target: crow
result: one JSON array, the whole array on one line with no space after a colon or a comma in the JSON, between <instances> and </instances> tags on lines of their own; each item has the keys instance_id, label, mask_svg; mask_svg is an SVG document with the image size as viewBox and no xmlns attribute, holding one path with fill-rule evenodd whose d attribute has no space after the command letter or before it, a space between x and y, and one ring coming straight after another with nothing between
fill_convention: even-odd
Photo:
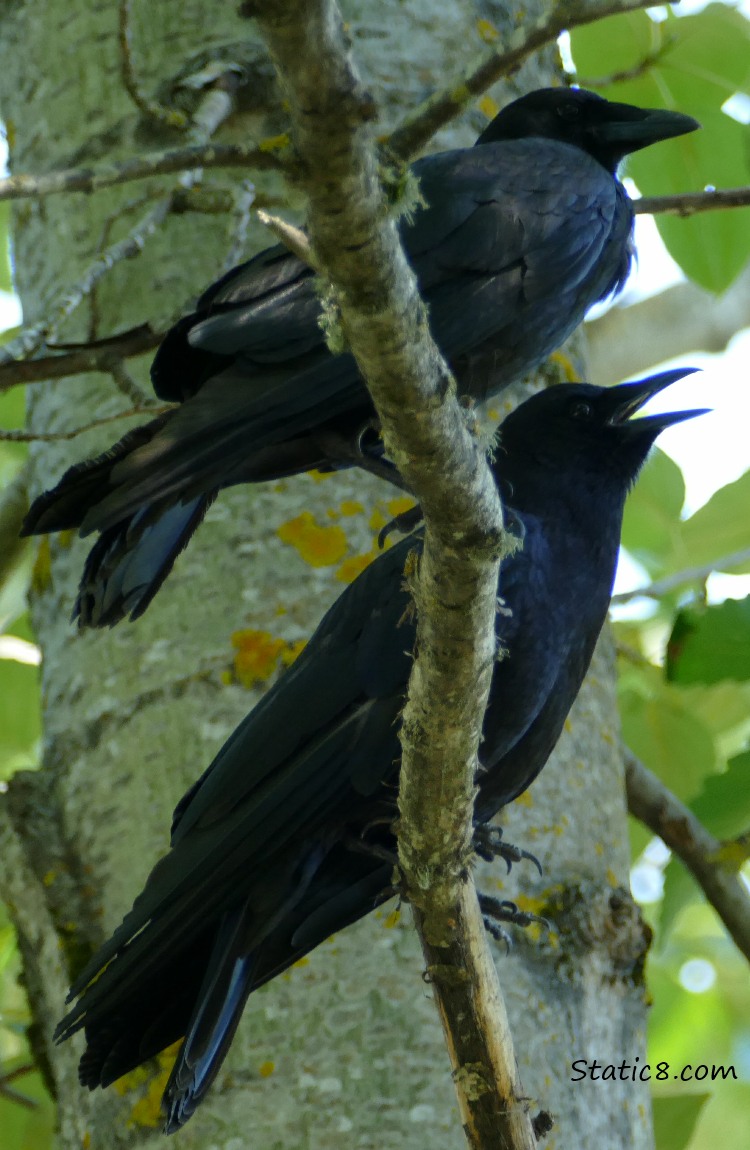
<instances>
[{"instance_id":1,"label":"crow","mask_svg":"<svg viewBox=\"0 0 750 1150\"><path fill-rule=\"evenodd\" d=\"M103 455L70 468L55 487L38 498L25 518L25 535L69 529L101 533L86 562L74 613L82 627L112 625L127 615L133 620L145 611L221 487L278 478L313 469L329 470L357 465L394 479L394 469L384 460L371 399L352 354L333 355L326 346L313 270L283 247L273 247L230 272L201 296L196 312L180 320L164 339L151 370L157 396L181 405L129 433ZM622 289L631 265L633 206L615 173L624 156L655 142L695 130L699 123L685 115L612 103L584 90L542 89L512 102L488 125L473 148L430 155L412 166L423 205L400 220L400 234L429 310L431 332L455 374L460 393L480 401L536 366L570 335L592 304Z\"/></svg>"},{"instance_id":2,"label":"crow","mask_svg":"<svg viewBox=\"0 0 750 1150\"><path fill-rule=\"evenodd\" d=\"M179 1039L183 1041L164 1094L167 1133L182 1127L204 1097L228 1050L248 996L330 936L369 912L392 894L395 805L399 774L398 726L411 666L415 626L402 576L407 555L421 544L416 533L380 555L331 607L301 655L242 722L174 811L170 851L157 863L122 923L81 972L68 997L79 999L57 1028L58 1041L84 1028L87 1046L80 1063L80 1081L89 1088L107 1085ZM524 545L501 565L498 592L504 604L496 619L497 642L506 652L494 671L477 775L476 826L481 830L500 808L523 792L544 767L581 685L608 610L618 551L624 500L661 429L701 413L686 411L628 420L649 398L692 369L681 369L609 389L584 384L558 385L527 400L504 421L493 471L510 495L509 515Z\"/></svg>"}]
</instances>

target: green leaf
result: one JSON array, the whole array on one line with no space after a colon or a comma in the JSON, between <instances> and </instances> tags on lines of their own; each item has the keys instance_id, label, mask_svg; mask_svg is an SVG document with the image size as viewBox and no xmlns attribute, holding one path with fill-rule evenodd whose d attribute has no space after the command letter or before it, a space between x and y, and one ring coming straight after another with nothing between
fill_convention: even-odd
<instances>
[{"instance_id":1,"label":"green leaf","mask_svg":"<svg viewBox=\"0 0 750 1150\"><path fill-rule=\"evenodd\" d=\"M671 458L656 448L651 454L642 471L637 484L626 502L622 533L622 543L631 555L646 568L655 579L667 569L674 569L675 560L683 555L681 513L685 496L685 484L680 468Z\"/></svg>"},{"instance_id":2,"label":"green leaf","mask_svg":"<svg viewBox=\"0 0 750 1150\"><path fill-rule=\"evenodd\" d=\"M36 666L19 663L13 660L0 659L0 779L7 779L18 769L36 767L38 757L38 744L41 733L39 671Z\"/></svg>"},{"instance_id":3,"label":"green leaf","mask_svg":"<svg viewBox=\"0 0 750 1150\"><path fill-rule=\"evenodd\" d=\"M665 947L669 941L669 935L680 913L689 905L703 902L704 896L700 887L681 861L673 857L664 869L664 884L662 900L659 916L659 927L658 938L660 947Z\"/></svg>"},{"instance_id":4,"label":"green leaf","mask_svg":"<svg viewBox=\"0 0 750 1150\"><path fill-rule=\"evenodd\" d=\"M703 723L695 717L677 690L664 684L648 699L631 687L620 691L620 709L623 737L626 744L677 796L686 801L696 795L706 777L714 773L716 768L716 753L713 739Z\"/></svg>"},{"instance_id":5,"label":"green leaf","mask_svg":"<svg viewBox=\"0 0 750 1150\"><path fill-rule=\"evenodd\" d=\"M691 810L710 833L721 839L733 838L746 830L750 824L750 749L730 759L726 772L705 779L701 793L690 803Z\"/></svg>"},{"instance_id":6,"label":"green leaf","mask_svg":"<svg viewBox=\"0 0 750 1150\"><path fill-rule=\"evenodd\" d=\"M0 203L0 291L11 292L13 288L11 275L9 235L10 217L10 205L7 201Z\"/></svg>"},{"instance_id":7,"label":"green leaf","mask_svg":"<svg viewBox=\"0 0 750 1150\"><path fill-rule=\"evenodd\" d=\"M629 158L626 169L644 195L670 194L701 189L707 185L726 187L747 184L750 171L750 130L721 111L723 103L736 92L747 92L750 87L750 24L740 12L724 4L713 4L694 16L671 17L656 25L643 11L615 17L571 33L572 53L583 82L590 82L608 98L635 104L676 109L697 117L704 130L659 144ZM690 278L716 292L726 288L750 259L750 231L745 210L709 213L684 219L658 214L657 225L671 254ZM656 53L658 58L645 70L629 79L607 84L607 76L634 69Z\"/></svg>"},{"instance_id":8,"label":"green leaf","mask_svg":"<svg viewBox=\"0 0 750 1150\"><path fill-rule=\"evenodd\" d=\"M711 1096L709 1092L704 1093L655 1096L652 1100L654 1131L656 1150L683 1150L688 1144L703 1107Z\"/></svg>"},{"instance_id":9,"label":"green leaf","mask_svg":"<svg viewBox=\"0 0 750 1150\"><path fill-rule=\"evenodd\" d=\"M687 608L677 614L666 652L666 676L669 681L685 684L699 683L712 684L727 679L743 681L750 679L750 596L742 600L729 599L718 605L701 609Z\"/></svg>"},{"instance_id":10,"label":"green leaf","mask_svg":"<svg viewBox=\"0 0 750 1150\"><path fill-rule=\"evenodd\" d=\"M719 489L704 506L682 524L682 536L690 565L700 566L744 550L750 550L750 516L747 511L750 506L750 470L737 480ZM733 574L750 573L750 558L745 563L733 566L726 565L717 570L731 570Z\"/></svg>"}]
</instances>

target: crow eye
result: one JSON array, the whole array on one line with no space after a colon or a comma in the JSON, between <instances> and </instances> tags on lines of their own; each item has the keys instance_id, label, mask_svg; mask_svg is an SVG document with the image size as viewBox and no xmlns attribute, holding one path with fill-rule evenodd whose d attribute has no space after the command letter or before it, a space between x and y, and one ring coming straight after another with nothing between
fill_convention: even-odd
<instances>
[{"instance_id":1,"label":"crow eye","mask_svg":"<svg viewBox=\"0 0 750 1150\"><path fill-rule=\"evenodd\" d=\"M572 419L587 421L592 419L594 413L591 405L583 401L577 401L571 406L570 415Z\"/></svg>"}]
</instances>

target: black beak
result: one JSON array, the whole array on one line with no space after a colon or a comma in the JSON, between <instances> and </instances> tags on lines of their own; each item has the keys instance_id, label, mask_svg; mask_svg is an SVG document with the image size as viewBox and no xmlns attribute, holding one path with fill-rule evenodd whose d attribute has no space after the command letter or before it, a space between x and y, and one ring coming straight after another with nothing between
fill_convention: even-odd
<instances>
[{"instance_id":1,"label":"black beak","mask_svg":"<svg viewBox=\"0 0 750 1150\"><path fill-rule=\"evenodd\" d=\"M593 128L593 135L599 144L624 156L660 141L690 133L701 127L700 122L689 116L675 111L643 109L626 104L610 103L607 107L607 118Z\"/></svg>"},{"instance_id":2,"label":"black beak","mask_svg":"<svg viewBox=\"0 0 750 1150\"><path fill-rule=\"evenodd\" d=\"M608 399L612 402L611 413L608 423L620 426L625 425L635 434L648 432L654 436L667 427L677 423L709 412L711 409L698 409L654 415L630 422L630 416L634 414L654 396L673 383L694 373L699 369L690 367L674 369L654 375L632 383L625 384L609 389Z\"/></svg>"}]
</instances>

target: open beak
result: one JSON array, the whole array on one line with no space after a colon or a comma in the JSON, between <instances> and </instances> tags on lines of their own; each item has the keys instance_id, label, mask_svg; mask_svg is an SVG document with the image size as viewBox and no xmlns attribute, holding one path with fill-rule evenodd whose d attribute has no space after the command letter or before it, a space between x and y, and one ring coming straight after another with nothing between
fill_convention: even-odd
<instances>
[{"instance_id":1,"label":"open beak","mask_svg":"<svg viewBox=\"0 0 750 1150\"><path fill-rule=\"evenodd\" d=\"M700 123L692 117L678 112L654 109L642 109L626 104L610 103L607 107L608 117L592 130L598 141L610 147L615 146L615 150L624 156L660 141L690 133L701 127Z\"/></svg>"},{"instance_id":2,"label":"open beak","mask_svg":"<svg viewBox=\"0 0 750 1150\"><path fill-rule=\"evenodd\" d=\"M654 396L673 383L694 373L700 369L683 367L663 372L632 383L625 384L609 389L609 394L612 404L611 413L608 422L614 425L625 425L637 434L648 430L652 433L656 433L673 424L707 413L712 409L696 409L646 416L638 420L630 421L630 417L638 411Z\"/></svg>"}]
</instances>

